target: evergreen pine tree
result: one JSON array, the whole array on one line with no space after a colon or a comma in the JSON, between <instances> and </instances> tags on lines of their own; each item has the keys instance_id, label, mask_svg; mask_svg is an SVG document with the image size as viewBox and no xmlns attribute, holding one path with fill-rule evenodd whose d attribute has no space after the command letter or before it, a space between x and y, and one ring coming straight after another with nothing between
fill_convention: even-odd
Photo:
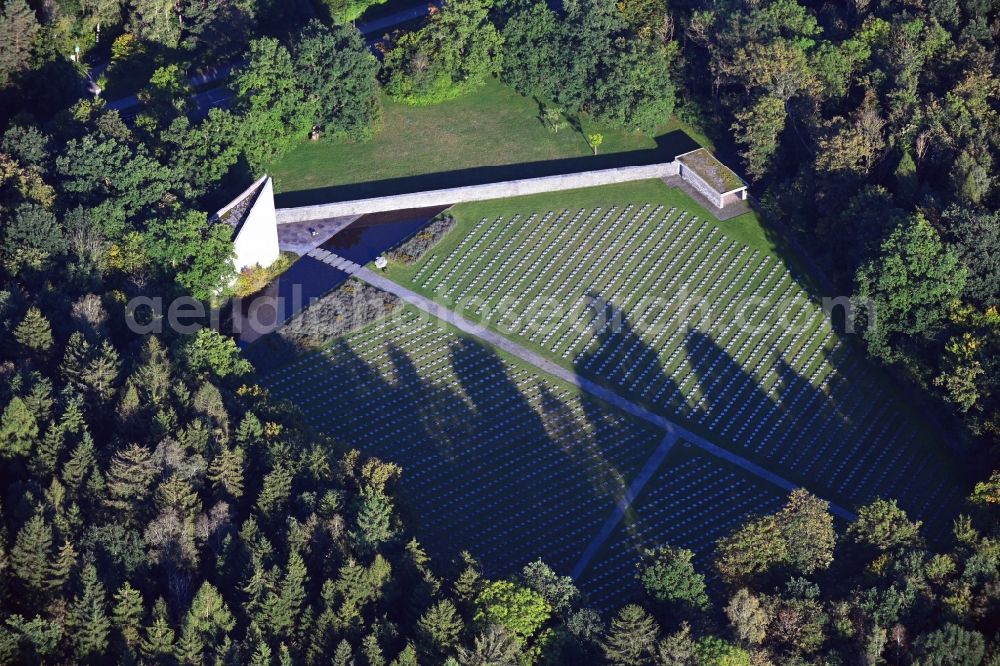
<instances>
[{"instance_id":1,"label":"evergreen pine tree","mask_svg":"<svg viewBox=\"0 0 1000 666\"><path fill-rule=\"evenodd\" d=\"M273 515L288 501L291 491L294 473L285 465L277 464L272 471L265 476L262 488L257 500L257 505L261 513L268 518Z\"/></svg>"},{"instance_id":2,"label":"evergreen pine tree","mask_svg":"<svg viewBox=\"0 0 1000 666\"><path fill-rule=\"evenodd\" d=\"M65 443L64 430L60 424L51 424L46 431L29 462L34 473L43 476L51 475L56 469Z\"/></svg>"},{"instance_id":3,"label":"evergreen pine tree","mask_svg":"<svg viewBox=\"0 0 1000 666\"><path fill-rule=\"evenodd\" d=\"M70 604L67 620L67 624L75 655L78 659L83 660L99 657L107 649L110 626L110 621L106 613L106 595L104 587L99 580L96 569L92 564L85 564L81 576L82 593Z\"/></svg>"},{"instance_id":4,"label":"evergreen pine tree","mask_svg":"<svg viewBox=\"0 0 1000 666\"><path fill-rule=\"evenodd\" d=\"M153 484L160 472L159 467L153 458L152 452L138 444L133 444L117 451L111 461L107 475L107 504L120 512L125 516L132 518L136 517L150 495Z\"/></svg>"},{"instance_id":5,"label":"evergreen pine tree","mask_svg":"<svg viewBox=\"0 0 1000 666\"><path fill-rule=\"evenodd\" d=\"M139 631L143 613L143 600L140 592L134 588L126 581L114 595L114 604L112 615L114 625L118 630L126 644L131 647L135 646L139 643L140 635Z\"/></svg>"},{"instance_id":6,"label":"evergreen pine tree","mask_svg":"<svg viewBox=\"0 0 1000 666\"><path fill-rule=\"evenodd\" d=\"M14 396L0 417L0 456L8 459L29 454L34 443L38 440L39 430L37 420L21 397Z\"/></svg>"},{"instance_id":7,"label":"evergreen pine tree","mask_svg":"<svg viewBox=\"0 0 1000 666\"><path fill-rule=\"evenodd\" d=\"M10 553L10 564L15 575L30 592L39 593L47 587L49 571L49 561L53 540L52 528L45 521L42 516L36 514L25 523L18 533Z\"/></svg>"},{"instance_id":8,"label":"evergreen pine tree","mask_svg":"<svg viewBox=\"0 0 1000 666\"><path fill-rule=\"evenodd\" d=\"M83 433L86 428L86 424L83 413L81 399L77 396L71 396L66 402L59 424L65 434L70 435Z\"/></svg>"},{"instance_id":9,"label":"evergreen pine tree","mask_svg":"<svg viewBox=\"0 0 1000 666\"><path fill-rule=\"evenodd\" d=\"M92 347L81 332L75 331L70 335L63 354L63 358L60 368L61 373L67 384L79 392L87 391L87 367L92 359L93 353Z\"/></svg>"},{"instance_id":10,"label":"evergreen pine tree","mask_svg":"<svg viewBox=\"0 0 1000 666\"><path fill-rule=\"evenodd\" d=\"M352 649L350 644L346 639L342 639L338 644L332 658L332 666L351 666L354 662Z\"/></svg>"},{"instance_id":11,"label":"evergreen pine tree","mask_svg":"<svg viewBox=\"0 0 1000 666\"><path fill-rule=\"evenodd\" d=\"M279 651L278 660L279 666L294 666L294 662L287 644L281 643L279 647Z\"/></svg>"},{"instance_id":12,"label":"evergreen pine tree","mask_svg":"<svg viewBox=\"0 0 1000 666\"><path fill-rule=\"evenodd\" d=\"M170 663L174 654L175 633L164 617L156 617L152 625L146 629L146 634L141 643L141 653L148 661L156 663L163 662Z\"/></svg>"},{"instance_id":13,"label":"evergreen pine tree","mask_svg":"<svg viewBox=\"0 0 1000 666\"><path fill-rule=\"evenodd\" d=\"M653 618L639 606L631 604L621 609L613 620L603 648L608 661L617 666L639 666L648 662L657 638L658 629Z\"/></svg>"},{"instance_id":14,"label":"evergreen pine tree","mask_svg":"<svg viewBox=\"0 0 1000 666\"><path fill-rule=\"evenodd\" d=\"M201 511L202 506L197 494L188 482L176 474L161 483L157 491L157 506L162 511L166 509L176 509L185 521L193 522Z\"/></svg>"},{"instance_id":15,"label":"evergreen pine tree","mask_svg":"<svg viewBox=\"0 0 1000 666\"><path fill-rule=\"evenodd\" d=\"M207 663L205 657L204 653L206 646L203 637L187 625L183 625L181 628L180 636L175 647L175 653L178 660L184 664L200 664Z\"/></svg>"},{"instance_id":16,"label":"evergreen pine tree","mask_svg":"<svg viewBox=\"0 0 1000 666\"><path fill-rule=\"evenodd\" d=\"M54 401L52 395L52 384L47 378L36 373L32 373L32 384L31 389L27 395L23 398L26 406L35 417L37 422L47 422L51 420L51 414Z\"/></svg>"},{"instance_id":17,"label":"evergreen pine tree","mask_svg":"<svg viewBox=\"0 0 1000 666\"><path fill-rule=\"evenodd\" d=\"M235 619L218 590L208 582L204 582L195 595L184 621L182 639L183 646L185 635L191 635L199 646L198 655L207 647L213 657L221 657L228 650L229 636L235 625ZM216 658L209 658L210 662Z\"/></svg>"},{"instance_id":18,"label":"evergreen pine tree","mask_svg":"<svg viewBox=\"0 0 1000 666\"><path fill-rule=\"evenodd\" d=\"M258 642L250 660L250 666L272 666L272 650L265 641Z\"/></svg>"},{"instance_id":19,"label":"evergreen pine tree","mask_svg":"<svg viewBox=\"0 0 1000 666\"><path fill-rule=\"evenodd\" d=\"M2 37L0 47L0 86L6 85L13 75L25 68L30 61L36 38L41 29L36 14L25 0L8 0L0 4L2 8L0 15L0 33Z\"/></svg>"},{"instance_id":20,"label":"evergreen pine tree","mask_svg":"<svg viewBox=\"0 0 1000 666\"><path fill-rule=\"evenodd\" d=\"M49 350L53 344L53 338L49 322L37 307L30 307L23 320L19 323L14 332L14 336L18 343L28 350L44 352Z\"/></svg>"},{"instance_id":21,"label":"evergreen pine tree","mask_svg":"<svg viewBox=\"0 0 1000 666\"><path fill-rule=\"evenodd\" d=\"M220 434L222 439L228 439L229 426L228 415L221 393L213 384L206 382L196 392L192 401L192 406L195 411L207 417L215 428Z\"/></svg>"},{"instance_id":22,"label":"evergreen pine tree","mask_svg":"<svg viewBox=\"0 0 1000 666\"><path fill-rule=\"evenodd\" d=\"M252 413L248 412L243 418L240 423L235 434L235 438L238 443L245 446L252 446L260 442L263 436L263 427L259 419Z\"/></svg>"},{"instance_id":23,"label":"evergreen pine tree","mask_svg":"<svg viewBox=\"0 0 1000 666\"><path fill-rule=\"evenodd\" d=\"M453 603L447 599L439 601L422 615L417 624L417 635L424 647L425 651L432 652L440 656L444 654L458 643L463 627L463 622Z\"/></svg>"},{"instance_id":24,"label":"evergreen pine tree","mask_svg":"<svg viewBox=\"0 0 1000 666\"><path fill-rule=\"evenodd\" d=\"M138 390L132 380L126 382L125 388L119 401L116 412L119 424L130 431L135 424L134 422L141 410L141 402Z\"/></svg>"},{"instance_id":25,"label":"evergreen pine tree","mask_svg":"<svg viewBox=\"0 0 1000 666\"><path fill-rule=\"evenodd\" d=\"M298 624L301 615L302 607L306 593L306 586L308 578L305 562L299 553L293 550L290 554L286 572L281 581L277 592L272 594L267 604L269 620L269 628L275 636L290 637Z\"/></svg>"},{"instance_id":26,"label":"evergreen pine tree","mask_svg":"<svg viewBox=\"0 0 1000 666\"><path fill-rule=\"evenodd\" d=\"M56 554L55 558L51 565L47 582L49 588L61 588L69 580L76 563L78 555L74 547L70 541L65 540Z\"/></svg>"},{"instance_id":27,"label":"evergreen pine tree","mask_svg":"<svg viewBox=\"0 0 1000 666\"><path fill-rule=\"evenodd\" d=\"M669 635L658 643L656 647L656 662L665 666L697 666L698 663L695 642L691 636L690 627L687 623L683 623L678 631Z\"/></svg>"},{"instance_id":28,"label":"evergreen pine tree","mask_svg":"<svg viewBox=\"0 0 1000 666\"><path fill-rule=\"evenodd\" d=\"M390 539L395 534L392 525L392 516L393 508L391 500L383 493L366 487L361 494L361 500L357 518L358 529L350 534L356 546L361 552L372 552L381 544Z\"/></svg>"},{"instance_id":29,"label":"evergreen pine tree","mask_svg":"<svg viewBox=\"0 0 1000 666\"><path fill-rule=\"evenodd\" d=\"M461 557L465 566L463 570L459 575L454 584L454 592L458 600L466 604L471 604L481 590L483 585L482 577L479 564L468 551L462 551Z\"/></svg>"},{"instance_id":30,"label":"evergreen pine tree","mask_svg":"<svg viewBox=\"0 0 1000 666\"><path fill-rule=\"evenodd\" d=\"M92 438L88 432L84 432L81 442L76 446L71 455L63 467L61 477L71 491L79 492L87 478L95 471L96 460Z\"/></svg>"},{"instance_id":31,"label":"evergreen pine tree","mask_svg":"<svg viewBox=\"0 0 1000 666\"><path fill-rule=\"evenodd\" d=\"M224 446L214 458L208 470L208 477L213 483L217 490L221 490L235 499L240 498L243 493L245 453L242 447L228 448Z\"/></svg>"},{"instance_id":32,"label":"evergreen pine tree","mask_svg":"<svg viewBox=\"0 0 1000 666\"><path fill-rule=\"evenodd\" d=\"M117 351L109 341L104 339L97 354L87 365L86 371L87 377L87 390L93 397L95 403L100 406L109 405L115 393L121 366L120 358Z\"/></svg>"},{"instance_id":33,"label":"evergreen pine tree","mask_svg":"<svg viewBox=\"0 0 1000 666\"><path fill-rule=\"evenodd\" d=\"M167 402L172 381L170 369L170 362L166 352L159 340L154 336L148 336L141 354L140 364L134 375L134 384L140 391L145 402L157 407Z\"/></svg>"},{"instance_id":34,"label":"evergreen pine tree","mask_svg":"<svg viewBox=\"0 0 1000 666\"><path fill-rule=\"evenodd\" d=\"M408 643L406 646L393 661L390 666L418 666L417 653L412 643Z\"/></svg>"},{"instance_id":35,"label":"evergreen pine tree","mask_svg":"<svg viewBox=\"0 0 1000 666\"><path fill-rule=\"evenodd\" d=\"M385 666L385 659L377 637L374 633L368 633L362 641L362 651L366 659L369 666Z\"/></svg>"}]
</instances>

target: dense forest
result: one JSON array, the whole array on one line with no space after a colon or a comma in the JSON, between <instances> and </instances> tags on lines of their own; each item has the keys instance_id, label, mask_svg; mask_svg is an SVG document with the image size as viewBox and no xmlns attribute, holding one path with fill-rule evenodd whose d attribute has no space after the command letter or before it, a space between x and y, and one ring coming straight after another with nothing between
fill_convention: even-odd
<instances>
[{"instance_id":1,"label":"dense forest","mask_svg":"<svg viewBox=\"0 0 1000 666\"><path fill-rule=\"evenodd\" d=\"M1000 190L993 175L1000 152L997 65L1000 7L983 0L922 0L834 3L567 0L559 10L544 2L453 0L411 31L390 33L376 44L377 58L352 24L365 3L5 0L0 1L0 458L0 661L9 663L500 664L554 663L671 664L1000 664L1000 471L1000 370ZM536 561L509 580L490 580L470 555L456 562L432 562L403 522L394 490L403 470L304 428L292 408L271 401L232 341L213 331L139 336L125 326L125 304L133 295L189 295L219 305L232 281L230 228L210 224L206 210L314 130L326 141L363 141L380 129L381 95L424 106L461 95L492 77L546 101L545 121L556 128L582 114L634 131L651 131L672 112L705 132L741 165L772 228L801 244L838 290L875 303L878 318L858 321L869 352L939 418L953 448L981 476L947 544L926 544L919 525L887 498L860 508L858 521L840 530L822 501L797 490L777 514L754 517L718 544L713 570L697 571L690 552L665 545L645 553L636 574L645 595L613 613L597 613L567 578ZM219 61L236 61L231 108L195 112L189 72ZM126 120L86 88L110 73L137 80L139 112ZM88 68L106 58L105 75Z\"/></svg>"}]
</instances>

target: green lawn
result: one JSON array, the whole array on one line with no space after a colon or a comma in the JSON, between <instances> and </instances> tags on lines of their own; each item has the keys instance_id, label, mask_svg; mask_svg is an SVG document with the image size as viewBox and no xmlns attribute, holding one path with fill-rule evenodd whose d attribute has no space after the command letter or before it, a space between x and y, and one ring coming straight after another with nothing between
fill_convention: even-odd
<instances>
[{"instance_id":1,"label":"green lawn","mask_svg":"<svg viewBox=\"0 0 1000 666\"><path fill-rule=\"evenodd\" d=\"M593 155L581 132L568 128L556 133L548 131L538 119L539 107L534 99L522 96L495 80L473 93L435 106L415 107L384 100L384 123L371 142L303 142L268 170L274 178L278 206L302 205L354 198L625 165L652 163L671 159L678 153L709 142L678 121L663 125L653 137L600 126L583 117L581 121L583 133L601 132L605 137L598 156Z\"/></svg>"}]
</instances>

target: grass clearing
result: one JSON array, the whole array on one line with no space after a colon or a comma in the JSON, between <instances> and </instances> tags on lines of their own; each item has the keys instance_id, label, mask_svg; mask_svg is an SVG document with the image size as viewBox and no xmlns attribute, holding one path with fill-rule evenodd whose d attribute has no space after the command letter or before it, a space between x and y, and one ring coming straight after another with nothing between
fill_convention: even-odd
<instances>
[{"instance_id":1,"label":"grass clearing","mask_svg":"<svg viewBox=\"0 0 1000 666\"><path fill-rule=\"evenodd\" d=\"M680 152L708 144L707 139L675 119L658 129L654 136L625 132L581 119L583 133L570 128L554 133L547 130L539 119L539 104L532 97L525 97L494 79L478 90L454 100L432 106L414 107L383 99L384 124L374 138L367 142L304 141L267 170L274 179L278 206L291 206L496 181L669 160ZM593 156L583 134L600 131L605 137L599 156Z\"/></svg>"}]
</instances>

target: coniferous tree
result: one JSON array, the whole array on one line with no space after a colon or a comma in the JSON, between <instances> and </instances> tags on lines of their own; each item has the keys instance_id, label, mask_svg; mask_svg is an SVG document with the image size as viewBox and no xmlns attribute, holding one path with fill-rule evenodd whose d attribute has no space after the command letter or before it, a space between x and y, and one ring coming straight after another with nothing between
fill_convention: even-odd
<instances>
[{"instance_id":1,"label":"coniferous tree","mask_svg":"<svg viewBox=\"0 0 1000 666\"><path fill-rule=\"evenodd\" d=\"M79 397L74 395L67 400L64 410L60 418L59 424L65 433L70 435L79 434L85 431L86 425Z\"/></svg>"},{"instance_id":2,"label":"coniferous tree","mask_svg":"<svg viewBox=\"0 0 1000 666\"><path fill-rule=\"evenodd\" d=\"M51 589L57 589L63 587L70 578L76 565L78 555L74 547L71 542L67 540L62 545L57 552L50 568L47 584Z\"/></svg>"},{"instance_id":3,"label":"coniferous tree","mask_svg":"<svg viewBox=\"0 0 1000 666\"><path fill-rule=\"evenodd\" d=\"M10 565L15 575L30 592L37 594L48 587L50 558L53 541L52 529L41 515L36 514L25 523L18 533L10 554Z\"/></svg>"},{"instance_id":4,"label":"coniferous tree","mask_svg":"<svg viewBox=\"0 0 1000 666\"><path fill-rule=\"evenodd\" d=\"M96 459L93 441L89 433L85 432L80 442L74 449L69 458L63 467L61 477L71 491L79 493L87 480L97 474L96 465Z\"/></svg>"},{"instance_id":5,"label":"coniferous tree","mask_svg":"<svg viewBox=\"0 0 1000 666\"><path fill-rule=\"evenodd\" d=\"M106 612L106 596L105 589L98 577L96 568L90 563L83 567L81 578L82 593L70 604L67 620L74 648L74 653L78 659L85 660L98 657L107 649L111 624Z\"/></svg>"},{"instance_id":6,"label":"coniferous tree","mask_svg":"<svg viewBox=\"0 0 1000 666\"><path fill-rule=\"evenodd\" d=\"M23 320L19 323L14 332L14 336L18 343L28 350L42 352L48 351L53 346L53 338L50 323L37 307L30 307Z\"/></svg>"},{"instance_id":7,"label":"coniferous tree","mask_svg":"<svg viewBox=\"0 0 1000 666\"><path fill-rule=\"evenodd\" d=\"M112 459L108 470L106 483L108 494L107 504L120 512L125 516L136 517L151 494L153 484L160 472L151 452L138 444L131 444L126 448L118 450Z\"/></svg>"},{"instance_id":8,"label":"coniferous tree","mask_svg":"<svg viewBox=\"0 0 1000 666\"><path fill-rule=\"evenodd\" d=\"M475 637L472 648L461 647L458 651L458 663L462 666L515 666L524 656L521 646L517 639L503 627L498 625L492 625Z\"/></svg>"},{"instance_id":9,"label":"coniferous tree","mask_svg":"<svg viewBox=\"0 0 1000 666\"><path fill-rule=\"evenodd\" d=\"M350 644L346 639L342 639L338 644L332 658L332 666L350 666L353 662L353 652Z\"/></svg>"},{"instance_id":10,"label":"coniferous tree","mask_svg":"<svg viewBox=\"0 0 1000 666\"><path fill-rule=\"evenodd\" d=\"M242 446L233 448L222 448L212 461L208 471L208 476L217 490L223 491L235 499L239 499L243 494L245 455Z\"/></svg>"},{"instance_id":11,"label":"coniferous tree","mask_svg":"<svg viewBox=\"0 0 1000 666\"><path fill-rule=\"evenodd\" d=\"M290 637L300 618L305 597L308 578L306 566L302 556L296 551L292 551L289 556L287 568L276 593L272 593L268 603L269 629L274 635L282 637Z\"/></svg>"},{"instance_id":12,"label":"coniferous tree","mask_svg":"<svg viewBox=\"0 0 1000 666\"><path fill-rule=\"evenodd\" d=\"M138 646L140 639L140 628L144 610L142 595L127 581L114 593L114 604L112 612L113 623L127 646L132 647Z\"/></svg>"},{"instance_id":13,"label":"coniferous tree","mask_svg":"<svg viewBox=\"0 0 1000 666\"><path fill-rule=\"evenodd\" d=\"M117 389L117 382L121 364L117 350L108 341L104 340L95 356L88 364L86 369L88 394L92 395L97 405L109 405Z\"/></svg>"},{"instance_id":14,"label":"coniferous tree","mask_svg":"<svg viewBox=\"0 0 1000 666\"><path fill-rule=\"evenodd\" d=\"M437 602L422 615L417 624L417 635L425 650L443 656L456 646L459 640L464 624L454 604L449 599L444 599Z\"/></svg>"},{"instance_id":15,"label":"coniferous tree","mask_svg":"<svg viewBox=\"0 0 1000 666\"><path fill-rule=\"evenodd\" d=\"M638 666L648 662L657 640L658 628L654 619L639 606L633 604L623 607L612 621L609 632L603 646L604 653L609 661L617 666Z\"/></svg>"},{"instance_id":16,"label":"coniferous tree","mask_svg":"<svg viewBox=\"0 0 1000 666\"><path fill-rule=\"evenodd\" d=\"M369 633L363 639L361 649L369 666L385 666L386 662L377 636L373 633Z\"/></svg>"},{"instance_id":17,"label":"coniferous tree","mask_svg":"<svg viewBox=\"0 0 1000 666\"><path fill-rule=\"evenodd\" d=\"M286 465L278 464L264 477L263 486L257 500L257 505L262 514L266 517L272 516L289 500L294 474Z\"/></svg>"},{"instance_id":18,"label":"coniferous tree","mask_svg":"<svg viewBox=\"0 0 1000 666\"><path fill-rule=\"evenodd\" d=\"M33 470L42 475L50 475L57 469L58 463L64 447L64 430L60 424L50 424L36 448L35 455L31 457L30 463Z\"/></svg>"},{"instance_id":19,"label":"coniferous tree","mask_svg":"<svg viewBox=\"0 0 1000 666\"><path fill-rule=\"evenodd\" d=\"M181 641L181 649L187 651L189 660L198 662L207 660L214 661L226 653L229 641L228 635L235 627L235 619L218 590L206 581L201 586L192 601L188 612L184 620Z\"/></svg>"},{"instance_id":20,"label":"coniferous tree","mask_svg":"<svg viewBox=\"0 0 1000 666\"><path fill-rule=\"evenodd\" d=\"M166 401L172 381L170 363L167 353L162 344L156 336L149 336L147 339L140 355L140 364L133 376L134 384L141 394L144 402L156 407L161 406Z\"/></svg>"},{"instance_id":21,"label":"coniferous tree","mask_svg":"<svg viewBox=\"0 0 1000 666\"><path fill-rule=\"evenodd\" d=\"M686 623L682 623L681 628L657 643L655 652L656 662L663 666L697 666L698 662L695 642L691 634L690 626Z\"/></svg>"},{"instance_id":22,"label":"coniferous tree","mask_svg":"<svg viewBox=\"0 0 1000 666\"><path fill-rule=\"evenodd\" d=\"M4 85L17 73L25 69L29 62L41 27L34 12L25 0L7 0L0 5L0 86Z\"/></svg>"},{"instance_id":23,"label":"coniferous tree","mask_svg":"<svg viewBox=\"0 0 1000 666\"><path fill-rule=\"evenodd\" d=\"M81 393L85 392L88 388L87 368L93 357L93 350L90 343L80 331L74 331L67 342L60 367L62 375L68 384Z\"/></svg>"},{"instance_id":24,"label":"coniferous tree","mask_svg":"<svg viewBox=\"0 0 1000 666\"><path fill-rule=\"evenodd\" d=\"M361 492L361 501L357 519L358 530L351 534L357 547L364 551L371 551L375 549L394 535L392 524L392 513L393 509L391 501L385 494L377 490L366 488Z\"/></svg>"},{"instance_id":25,"label":"coniferous tree","mask_svg":"<svg viewBox=\"0 0 1000 666\"><path fill-rule=\"evenodd\" d=\"M418 666L418 661L416 649L412 643L408 643L406 646L391 663L390 666Z\"/></svg>"},{"instance_id":26,"label":"coniferous tree","mask_svg":"<svg viewBox=\"0 0 1000 666\"><path fill-rule=\"evenodd\" d=\"M141 652L145 658L154 663L171 662L174 653L175 633L164 617L156 617L151 626L146 629L145 635L141 642Z\"/></svg>"},{"instance_id":27,"label":"coniferous tree","mask_svg":"<svg viewBox=\"0 0 1000 666\"><path fill-rule=\"evenodd\" d=\"M39 430L37 421L25 402L19 397L15 396L7 406L0 418L0 455L6 458L28 455L38 438Z\"/></svg>"}]
</instances>

